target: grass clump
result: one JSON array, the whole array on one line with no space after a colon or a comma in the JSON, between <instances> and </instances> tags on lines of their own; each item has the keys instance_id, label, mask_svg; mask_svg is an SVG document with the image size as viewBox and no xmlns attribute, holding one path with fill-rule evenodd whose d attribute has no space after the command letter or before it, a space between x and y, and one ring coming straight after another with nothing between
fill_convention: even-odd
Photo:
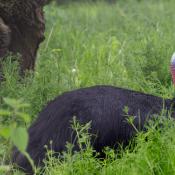
<instances>
[{"instance_id":1,"label":"grass clump","mask_svg":"<svg viewBox=\"0 0 175 175\"><path fill-rule=\"evenodd\" d=\"M174 135L175 129L174 122L172 122L172 119L162 116L160 118L153 121L147 127L147 132L138 132L137 136L131 141L129 146L117 152L111 148L105 148L104 151L107 157L101 160L93 155L97 155L91 146L85 141L89 139L84 132L83 134L86 138L84 141L79 143L80 145L86 143L87 147L84 149L80 149L80 151L72 154L72 145L67 145L68 151L64 152L64 156L63 160L57 159L51 156L46 164L45 173L47 175L57 174L64 175L77 174L81 175L85 174L104 175L113 175L117 174L122 175L129 175L162 174L175 174L175 148L174 144L175 142Z\"/></svg>"}]
</instances>

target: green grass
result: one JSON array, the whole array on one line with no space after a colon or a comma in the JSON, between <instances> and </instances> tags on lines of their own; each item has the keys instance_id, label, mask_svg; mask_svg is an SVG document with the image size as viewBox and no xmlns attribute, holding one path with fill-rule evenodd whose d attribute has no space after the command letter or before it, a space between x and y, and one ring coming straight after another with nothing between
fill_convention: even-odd
<instances>
[{"instance_id":1,"label":"green grass","mask_svg":"<svg viewBox=\"0 0 175 175\"><path fill-rule=\"evenodd\" d=\"M65 175L72 174L78 174L85 175L83 174L106 175L112 175L116 174L125 175L134 175L139 174L137 175L168 174L175 174L175 142L174 135L175 129L174 123L170 120L163 118L163 122L165 127L157 130L154 128L158 126L158 123L153 125L151 124L147 133L139 133L135 141L136 143L134 148L127 148L126 150L122 150L116 154L115 154L114 150L110 149L106 149L107 157L106 159L102 161L92 156L92 150L88 149L84 152L77 153L73 157L70 153L65 154L65 160L61 162L57 159L50 158L46 168L46 174L50 175L55 174Z\"/></svg>"},{"instance_id":2,"label":"green grass","mask_svg":"<svg viewBox=\"0 0 175 175\"><path fill-rule=\"evenodd\" d=\"M76 3L58 7L51 5L45 8L46 24L46 39L40 48L38 55L34 72L28 72L25 78L21 79L18 74L18 63L11 64L10 58L4 62L4 71L6 80L0 86L0 97L6 97L21 99L30 104L29 108L24 111L34 119L45 104L50 100L65 91L98 84L107 84L131 89L152 94L166 98L172 98L174 94L174 88L171 82L171 77L169 69L169 64L172 53L175 51L175 15L174 10L175 4L175 0L120 0L115 4L111 5L101 2L93 4L81 3ZM111 149L109 158L102 162L89 155L83 156L88 152L69 157L64 162L60 162L51 158L46 169L47 175L58 174L64 175L71 174L103 174L101 175L119 174L123 175L128 174L132 175L149 174L175 174L175 144L173 123L171 122L172 127L167 127L161 132L151 128L145 134L141 133L136 139L137 145L132 153L128 148L125 152L121 151L120 156L116 158ZM0 163L4 165L8 154L6 147L6 143L0 142ZM0 108L7 108L1 98L0 98ZM143 138L148 135L149 139L146 143Z\"/></svg>"}]
</instances>

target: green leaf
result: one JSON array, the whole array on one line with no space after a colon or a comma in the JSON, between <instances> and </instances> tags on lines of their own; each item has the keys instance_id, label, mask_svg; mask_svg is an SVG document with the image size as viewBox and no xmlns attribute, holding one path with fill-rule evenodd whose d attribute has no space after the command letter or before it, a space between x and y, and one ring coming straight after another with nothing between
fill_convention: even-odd
<instances>
[{"instance_id":1,"label":"green leaf","mask_svg":"<svg viewBox=\"0 0 175 175\"><path fill-rule=\"evenodd\" d=\"M28 133L26 128L19 127L17 128L12 129L11 135L11 139L16 147L22 152L25 152L27 147L28 141Z\"/></svg>"},{"instance_id":2,"label":"green leaf","mask_svg":"<svg viewBox=\"0 0 175 175\"><path fill-rule=\"evenodd\" d=\"M11 166L9 165L5 166L7 165L1 165L0 168L0 173L5 173L10 171L11 170Z\"/></svg>"},{"instance_id":3,"label":"green leaf","mask_svg":"<svg viewBox=\"0 0 175 175\"><path fill-rule=\"evenodd\" d=\"M29 115L25 113L19 112L17 112L17 115L22 119L24 119L22 120L26 123L30 123L31 119Z\"/></svg>"},{"instance_id":4,"label":"green leaf","mask_svg":"<svg viewBox=\"0 0 175 175\"><path fill-rule=\"evenodd\" d=\"M15 109L25 108L31 106L29 104L25 103L20 100L18 100L10 98L4 98L4 102L10 106Z\"/></svg>"},{"instance_id":5,"label":"green leaf","mask_svg":"<svg viewBox=\"0 0 175 175\"><path fill-rule=\"evenodd\" d=\"M124 106L123 112L126 114L128 114L129 110L129 107L128 106Z\"/></svg>"},{"instance_id":6,"label":"green leaf","mask_svg":"<svg viewBox=\"0 0 175 175\"><path fill-rule=\"evenodd\" d=\"M30 104L26 103L25 103L21 101L20 104L20 108L26 108L30 107Z\"/></svg>"},{"instance_id":7,"label":"green leaf","mask_svg":"<svg viewBox=\"0 0 175 175\"><path fill-rule=\"evenodd\" d=\"M10 116L12 113L11 112L6 110L0 109L0 116Z\"/></svg>"},{"instance_id":8,"label":"green leaf","mask_svg":"<svg viewBox=\"0 0 175 175\"><path fill-rule=\"evenodd\" d=\"M8 139L10 136L11 131L10 133L11 129L12 128L7 127L3 127L5 128L0 129L0 136L1 136L6 139Z\"/></svg>"},{"instance_id":9,"label":"green leaf","mask_svg":"<svg viewBox=\"0 0 175 175\"><path fill-rule=\"evenodd\" d=\"M20 102L18 100L9 98L4 98L4 102L13 108L19 108Z\"/></svg>"}]
</instances>

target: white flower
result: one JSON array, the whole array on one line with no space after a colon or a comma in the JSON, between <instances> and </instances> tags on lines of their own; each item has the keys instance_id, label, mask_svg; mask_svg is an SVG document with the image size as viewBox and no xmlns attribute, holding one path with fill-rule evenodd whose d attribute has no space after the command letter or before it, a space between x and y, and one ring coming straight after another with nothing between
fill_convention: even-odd
<instances>
[{"instance_id":1,"label":"white flower","mask_svg":"<svg viewBox=\"0 0 175 175\"><path fill-rule=\"evenodd\" d=\"M74 67L72 70L72 73L78 72L77 71Z\"/></svg>"}]
</instances>

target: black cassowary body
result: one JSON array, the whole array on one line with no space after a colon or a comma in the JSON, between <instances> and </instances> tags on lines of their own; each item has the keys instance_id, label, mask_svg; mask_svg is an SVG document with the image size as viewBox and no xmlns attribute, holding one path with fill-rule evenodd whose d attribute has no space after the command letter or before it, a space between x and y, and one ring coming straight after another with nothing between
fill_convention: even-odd
<instances>
[{"instance_id":1,"label":"black cassowary body","mask_svg":"<svg viewBox=\"0 0 175 175\"><path fill-rule=\"evenodd\" d=\"M80 123L86 123L92 120L90 133L98 135L92 142L95 150L100 151L106 146L113 146L117 143L121 143L126 144L135 132L133 127L126 121L126 114L124 111L125 106L129 108L128 114L135 117L134 124L137 128L141 127L143 130L143 126L146 120L154 114L160 114L163 107L169 111L173 105L174 100L166 99L165 100L159 97L129 90L110 86L95 86L65 93L49 103L41 112L36 120L29 129L29 141L27 151L34 161L36 165L41 165L46 152L44 145L48 145L51 140L53 141L52 145L52 149L57 152L61 152L66 149L65 147L66 141L71 142L72 131L70 122L74 115ZM17 150L15 150L13 156L13 161L20 167L26 170L26 172L31 172L31 168L25 157Z\"/></svg>"}]
</instances>

